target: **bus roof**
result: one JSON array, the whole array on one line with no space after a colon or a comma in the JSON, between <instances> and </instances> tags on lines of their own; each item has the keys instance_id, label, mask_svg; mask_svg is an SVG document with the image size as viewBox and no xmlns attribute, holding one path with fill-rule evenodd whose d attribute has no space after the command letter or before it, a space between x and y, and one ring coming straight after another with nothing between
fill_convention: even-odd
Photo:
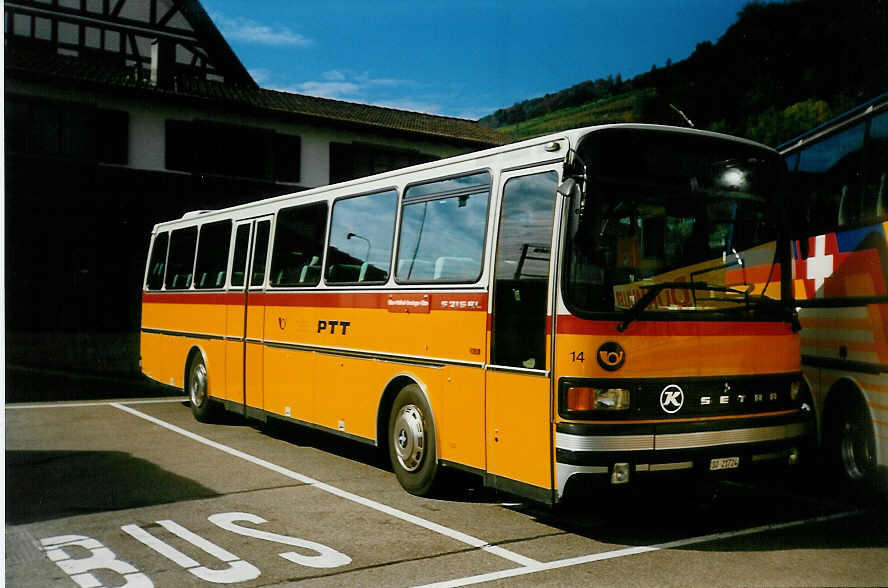
<instances>
[{"instance_id":1,"label":"bus roof","mask_svg":"<svg viewBox=\"0 0 888 588\"><path fill-rule=\"evenodd\" d=\"M589 133L611 128L646 129L667 132L697 135L731 140L770 150L768 146L743 138L693 128L637 123L616 123L571 129L518 142L468 153L448 158L363 177L339 183L320 186L306 190L257 200L227 208L215 210L186 212L182 217L157 223L154 228L154 232L167 225L179 224L183 220L192 220L198 217L214 217L261 205L271 204L296 198L300 199L344 189L356 189L360 191L362 186L377 184L391 178L397 178L408 173L427 171L462 163L480 160L561 141L568 141L568 149L574 149L581 138ZM552 149L550 159L563 158L568 150Z\"/></svg>"},{"instance_id":2,"label":"bus roof","mask_svg":"<svg viewBox=\"0 0 888 588\"><path fill-rule=\"evenodd\" d=\"M843 113L809 130L802 134L779 145L775 148L778 152L783 153L793 148L798 147L808 142L813 138L829 132L836 128L841 127L847 122L874 111L888 107L888 91L873 99Z\"/></svg>"}]
</instances>

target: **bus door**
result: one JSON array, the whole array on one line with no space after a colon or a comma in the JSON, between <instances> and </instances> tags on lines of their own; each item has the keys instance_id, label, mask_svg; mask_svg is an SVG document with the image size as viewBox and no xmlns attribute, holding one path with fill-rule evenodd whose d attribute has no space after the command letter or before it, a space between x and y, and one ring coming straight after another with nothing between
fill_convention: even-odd
<instances>
[{"instance_id":1,"label":"bus door","mask_svg":"<svg viewBox=\"0 0 888 588\"><path fill-rule=\"evenodd\" d=\"M228 399L240 407L239 413L251 415L247 407L263 409L263 353L265 304L262 294L265 278L271 217L265 217L236 223L231 283L233 288L238 289L243 295L236 306L229 305L228 322L230 336L227 346Z\"/></svg>"},{"instance_id":2,"label":"bus door","mask_svg":"<svg viewBox=\"0 0 888 588\"><path fill-rule=\"evenodd\" d=\"M553 290L550 285L552 235L558 175L553 169L535 173L524 170L503 177L503 193L494 270L490 355L486 371L486 415L487 485L548 500L552 486L551 410L550 313Z\"/></svg>"}]
</instances>

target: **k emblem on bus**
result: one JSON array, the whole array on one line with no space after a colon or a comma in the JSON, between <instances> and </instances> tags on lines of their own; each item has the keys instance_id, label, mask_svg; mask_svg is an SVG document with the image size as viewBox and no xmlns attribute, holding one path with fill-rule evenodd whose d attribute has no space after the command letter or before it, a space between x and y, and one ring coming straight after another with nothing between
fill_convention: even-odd
<instances>
[{"instance_id":1,"label":"k emblem on bus","mask_svg":"<svg viewBox=\"0 0 888 588\"><path fill-rule=\"evenodd\" d=\"M598 362L601 367L608 371L616 371L625 363L625 352L621 346L615 342L606 342L599 347L597 357Z\"/></svg>"},{"instance_id":2,"label":"k emblem on bus","mask_svg":"<svg viewBox=\"0 0 888 588\"><path fill-rule=\"evenodd\" d=\"M669 414L673 414L677 412L682 408L684 400L684 394L682 389L678 386L674 384L670 384L661 391L660 398L660 405L664 412Z\"/></svg>"}]
</instances>

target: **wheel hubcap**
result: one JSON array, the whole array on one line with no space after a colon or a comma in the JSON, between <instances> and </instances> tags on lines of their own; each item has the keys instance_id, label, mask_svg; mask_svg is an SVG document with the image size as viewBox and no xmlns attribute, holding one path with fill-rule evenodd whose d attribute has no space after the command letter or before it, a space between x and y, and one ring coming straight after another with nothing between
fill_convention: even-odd
<instances>
[{"instance_id":1,"label":"wheel hubcap","mask_svg":"<svg viewBox=\"0 0 888 588\"><path fill-rule=\"evenodd\" d=\"M192 369L190 384L190 398L193 405L199 407L203 405L207 397L207 376L206 367L201 363Z\"/></svg>"},{"instance_id":2,"label":"wheel hubcap","mask_svg":"<svg viewBox=\"0 0 888 588\"><path fill-rule=\"evenodd\" d=\"M406 405L400 409L394 423L393 434L393 439L396 455L399 463L405 470L412 472L418 469L422 463L425 449L423 420L422 413L415 405Z\"/></svg>"},{"instance_id":3,"label":"wheel hubcap","mask_svg":"<svg viewBox=\"0 0 888 588\"><path fill-rule=\"evenodd\" d=\"M861 480L865 478L872 457L864 433L856 428L853 423L847 421L843 424L842 435L840 446L841 458L846 473L849 478L853 480Z\"/></svg>"}]
</instances>

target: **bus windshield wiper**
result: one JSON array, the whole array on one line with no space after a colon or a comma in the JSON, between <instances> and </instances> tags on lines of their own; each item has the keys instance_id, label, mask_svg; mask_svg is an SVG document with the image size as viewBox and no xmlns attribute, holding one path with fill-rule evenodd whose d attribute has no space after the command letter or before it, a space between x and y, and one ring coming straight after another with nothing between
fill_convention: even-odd
<instances>
[{"instance_id":1,"label":"bus windshield wiper","mask_svg":"<svg viewBox=\"0 0 888 588\"><path fill-rule=\"evenodd\" d=\"M700 290L738 294L744 295L744 301L748 304L748 291L745 291L723 286L711 285L701 281L694 282L662 282L650 285L640 286L640 288L646 290L645 294L630 308L625 311L623 321L617 325L617 330L622 333L651 303L664 289L683 289L695 291ZM733 301L729 298L725 298L724 301Z\"/></svg>"}]
</instances>

